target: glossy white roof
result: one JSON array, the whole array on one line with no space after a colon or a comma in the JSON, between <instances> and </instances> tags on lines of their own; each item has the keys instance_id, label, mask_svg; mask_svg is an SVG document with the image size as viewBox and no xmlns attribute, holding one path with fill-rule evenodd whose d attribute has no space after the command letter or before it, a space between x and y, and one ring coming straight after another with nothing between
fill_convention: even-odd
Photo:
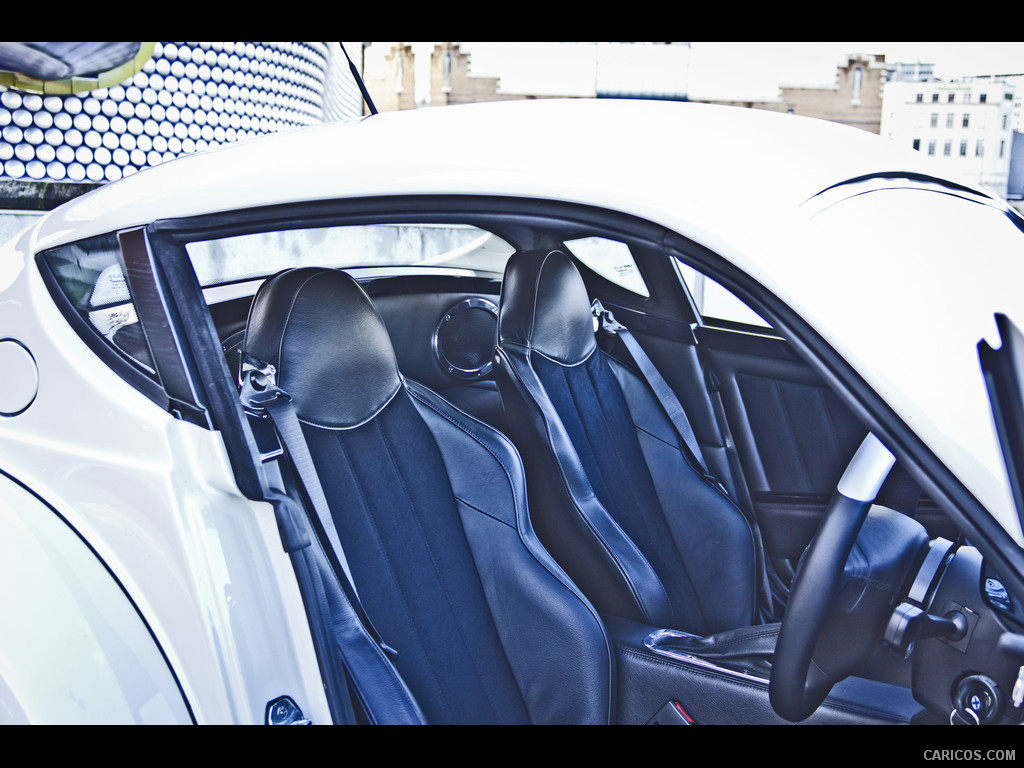
<instances>
[{"instance_id":1,"label":"glossy white roof","mask_svg":"<svg viewBox=\"0 0 1024 768\"><path fill-rule=\"evenodd\" d=\"M917 225L941 233L925 247L915 234L902 241L900 192L844 203L819 215L801 203L834 184L867 174L914 171L938 176L924 154L898 148L871 133L829 123L762 111L681 103L597 100L543 100L438 108L387 114L275 136L188 157L137 174L66 204L37 226L35 249L165 218L288 202L345 197L405 194L495 194L547 198L607 207L652 220L694 239L740 267L799 313L854 366L1019 541L1024 541L1010 498L973 345L985 335L997 346L992 314L1003 311L1024 328L1024 313L1019 295L1021 254L990 245L980 260L970 242L985 223L960 216L968 204L940 195L919 195L910 203ZM964 277L988 275L984 290L964 290ZM880 216L889 217L886 231L872 223ZM949 228L960 233L953 239L941 234ZM879 210L865 201L885 200Z\"/></svg>"},{"instance_id":2,"label":"glossy white roof","mask_svg":"<svg viewBox=\"0 0 1024 768\"><path fill-rule=\"evenodd\" d=\"M740 199L757 199L759 208L787 209L834 182L873 171L904 167L920 154L887 152L875 135L829 123L736 108L661 102L594 100L543 100L472 105L380 114L363 120L284 133L180 159L106 186L65 206L40 229L41 246L90 231L107 232L154 219L283 202L362 195L409 193L525 194L639 210L696 206L730 215Z\"/></svg>"}]
</instances>

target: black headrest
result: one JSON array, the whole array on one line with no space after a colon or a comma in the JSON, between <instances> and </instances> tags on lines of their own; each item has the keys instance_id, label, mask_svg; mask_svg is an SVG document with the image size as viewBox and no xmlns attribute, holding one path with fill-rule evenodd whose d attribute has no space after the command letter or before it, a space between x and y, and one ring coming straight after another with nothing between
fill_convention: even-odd
<instances>
[{"instance_id":1,"label":"black headrest","mask_svg":"<svg viewBox=\"0 0 1024 768\"><path fill-rule=\"evenodd\" d=\"M300 419L310 424L337 429L358 426L376 415L390 400L402 384L388 331L366 293L351 277L340 271L323 268L299 268L278 274L266 281L257 293L250 311L244 345L245 354L277 368L277 384L292 397Z\"/></svg>"},{"instance_id":2,"label":"black headrest","mask_svg":"<svg viewBox=\"0 0 1024 768\"><path fill-rule=\"evenodd\" d=\"M596 348L593 320L589 297L581 276L569 257L559 250L537 250L514 253L507 263L502 288L498 330L499 343L520 345L562 364L573 365L586 359Z\"/></svg>"}]
</instances>

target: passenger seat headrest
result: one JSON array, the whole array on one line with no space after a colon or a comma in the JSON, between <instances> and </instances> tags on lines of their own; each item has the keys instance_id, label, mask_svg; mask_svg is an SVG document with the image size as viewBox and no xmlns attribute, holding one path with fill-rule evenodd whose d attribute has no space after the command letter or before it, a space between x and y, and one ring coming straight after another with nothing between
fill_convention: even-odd
<instances>
[{"instance_id":1,"label":"passenger seat headrest","mask_svg":"<svg viewBox=\"0 0 1024 768\"><path fill-rule=\"evenodd\" d=\"M299 418L306 423L334 429L352 428L368 421L388 403L402 384L388 331L368 296L355 280L341 271L324 268L299 268L280 273L267 280L258 291L250 309L244 345L245 354L277 367L277 385L292 397Z\"/></svg>"},{"instance_id":2,"label":"passenger seat headrest","mask_svg":"<svg viewBox=\"0 0 1024 768\"><path fill-rule=\"evenodd\" d=\"M587 291L581 276L569 257L561 251L548 249L514 253L507 263L502 289L498 329L499 343L523 346L563 365L573 365L586 359L596 348L592 311Z\"/></svg>"}]
</instances>

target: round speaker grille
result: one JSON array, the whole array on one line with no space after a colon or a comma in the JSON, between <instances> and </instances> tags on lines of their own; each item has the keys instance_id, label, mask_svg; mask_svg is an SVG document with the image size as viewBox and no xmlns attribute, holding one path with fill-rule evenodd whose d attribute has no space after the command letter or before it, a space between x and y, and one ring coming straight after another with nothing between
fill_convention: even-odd
<instances>
[{"instance_id":1,"label":"round speaker grille","mask_svg":"<svg viewBox=\"0 0 1024 768\"><path fill-rule=\"evenodd\" d=\"M483 298L472 298L463 301L449 309L439 322L432 339L434 355L441 368L447 375L461 379L478 379L490 373L496 340L497 306Z\"/></svg>"}]
</instances>

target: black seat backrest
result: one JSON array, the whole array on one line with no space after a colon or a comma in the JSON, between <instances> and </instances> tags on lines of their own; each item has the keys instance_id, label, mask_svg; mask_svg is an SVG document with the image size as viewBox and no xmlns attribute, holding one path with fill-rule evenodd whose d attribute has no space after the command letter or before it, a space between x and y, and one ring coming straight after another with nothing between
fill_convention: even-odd
<instances>
[{"instance_id":1,"label":"black seat backrest","mask_svg":"<svg viewBox=\"0 0 1024 768\"><path fill-rule=\"evenodd\" d=\"M246 354L276 366L279 386L291 395L365 611L387 644L398 651L394 663L431 723L608 722L611 715L611 655L604 629L596 613L537 542L530 527L522 467L515 450L500 434L462 413L425 388L405 381L397 367L384 324L359 285L341 271L309 268L290 271L267 281L253 302L245 343Z\"/></svg>"},{"instance_id":2,"label":"black seat backrest","mask_svg":"<svg viewBox=\"0 0 1024 768\"><path fill-rule=\"evenodd\" d=\"M589 297L578 271L567 256L558 250L515 253L507 265L499 315L499 340L495 374L504 403L511 434L526 462L535 527L547 548L602 611L653 624L706 634L756 623L758 599L754 534L744 515L727 496L692 467L680 439L645 382L601 350L596 342Z\"/></svg>"}]
</instances>

